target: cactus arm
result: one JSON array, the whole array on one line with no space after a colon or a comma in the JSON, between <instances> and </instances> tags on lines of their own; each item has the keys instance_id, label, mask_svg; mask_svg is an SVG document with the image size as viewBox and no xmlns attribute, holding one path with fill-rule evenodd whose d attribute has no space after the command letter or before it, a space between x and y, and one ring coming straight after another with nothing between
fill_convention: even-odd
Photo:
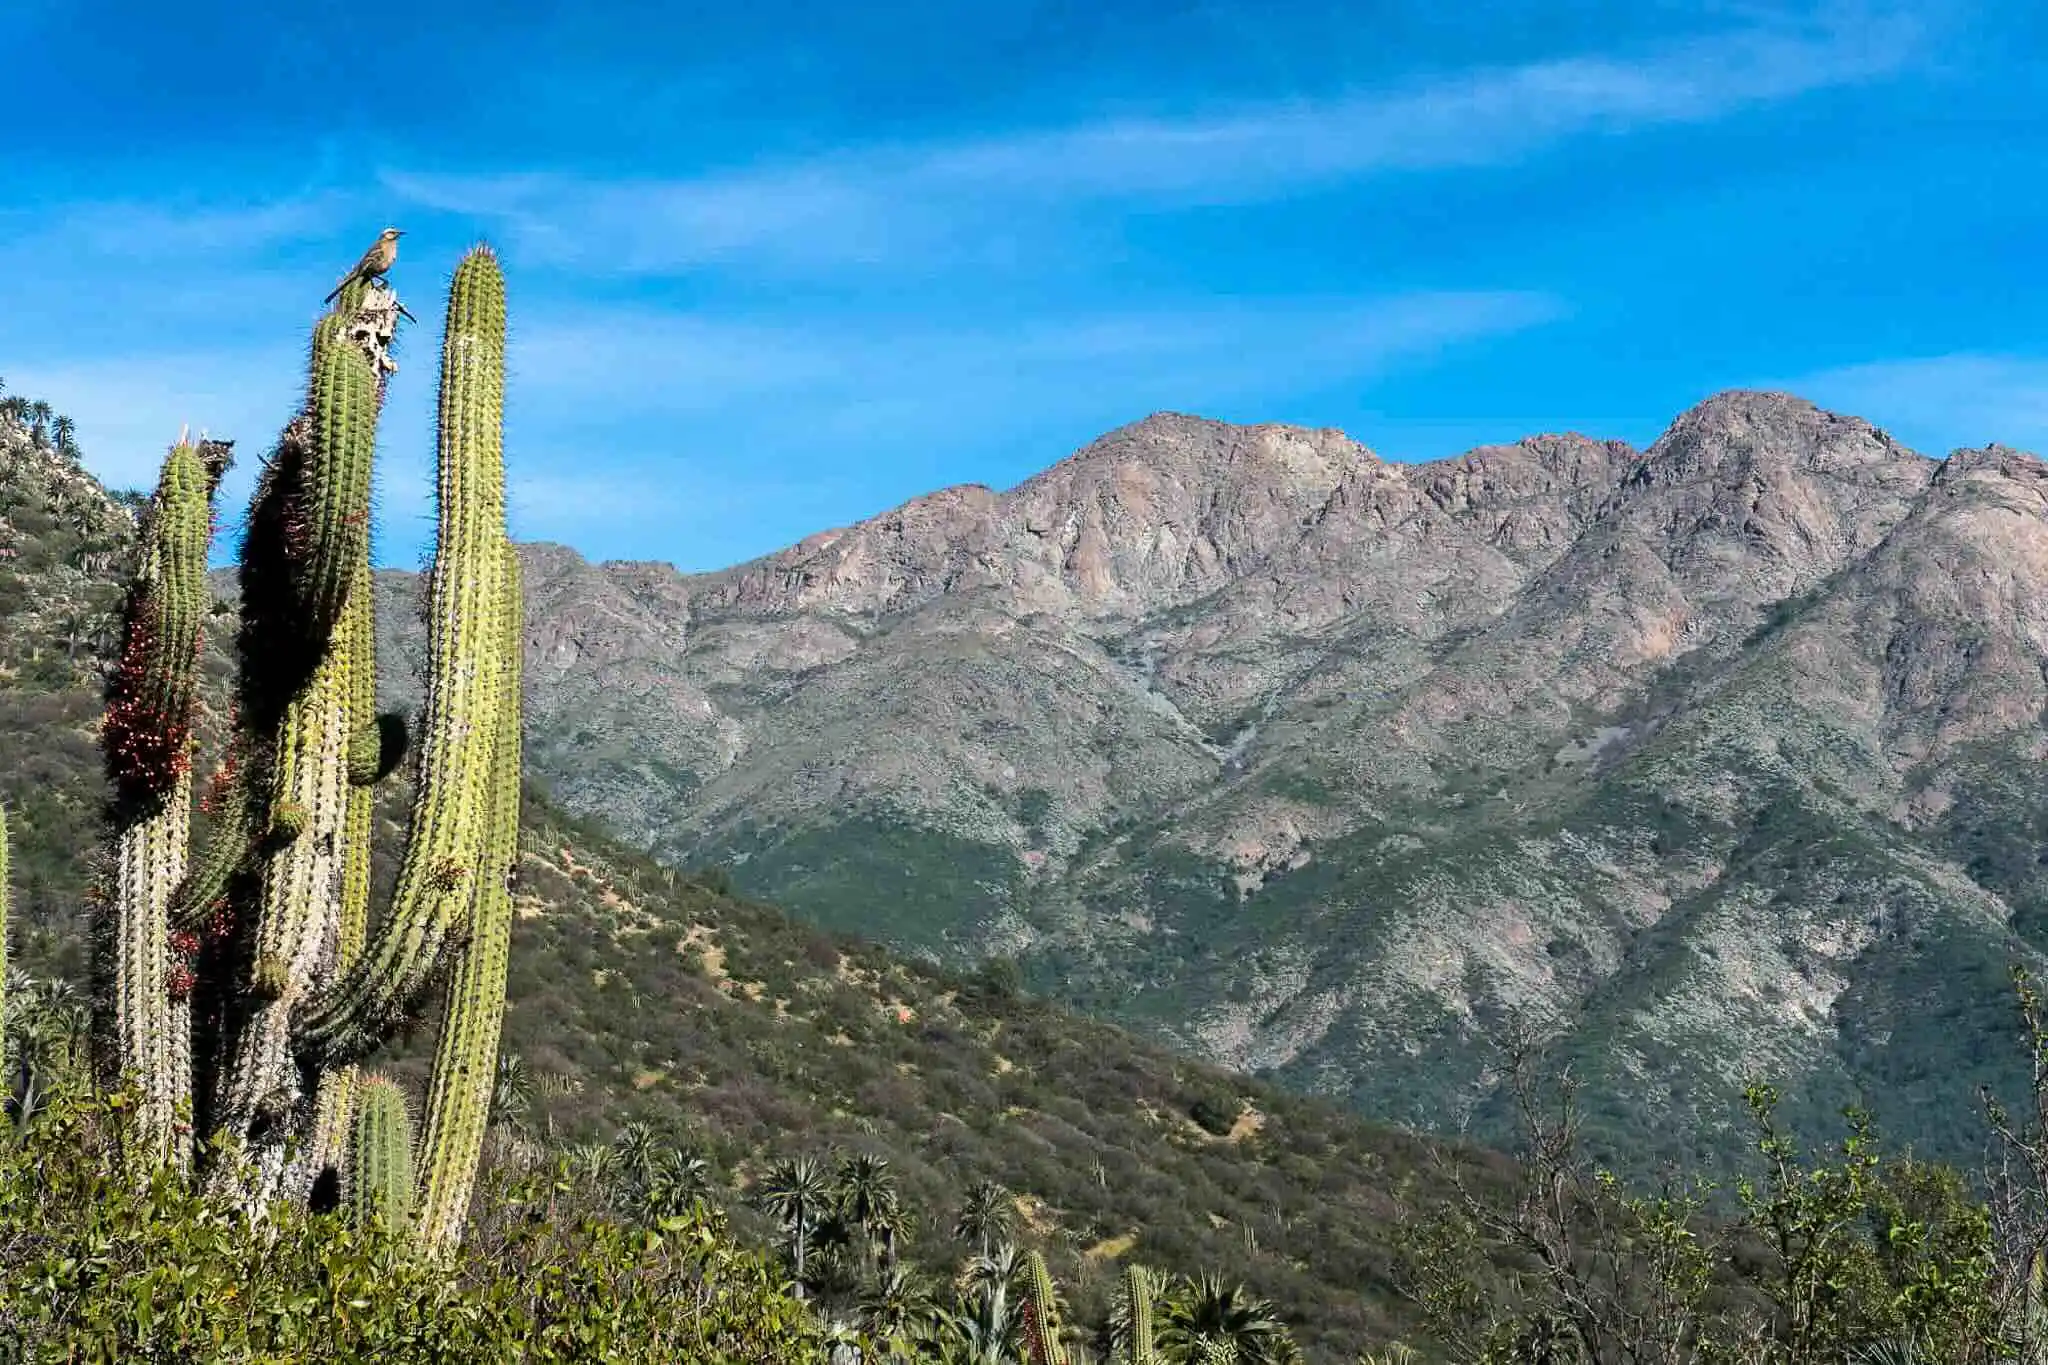
<instances>
[{"instance_id":1,"label":"cactus arm","mask_svg":"<svg viewBox=\"0 0 2048 1365\"><path fill-rule=\"evenodd\" d=\"M344 609L343 625L351 664L347 722L351 734L333 969L345 972L360 957L367 934L375 795L372 784L390 770L383 762L386 732L375 713L375 647L373 582L365 543L358 565L359 576ZM322 1072L318 1084L307 1167L313 1172L339 1165L350 1127L359 1069L351 1065ZM365 762L364 748L372 749Z\"/></svg>"},{"instance_id":2,"label":"cactus arm","mask_svg":"<svg viewBox=\"0 0 2048 1365\"><path fill-rule=\"evenodd\" d=\"M1124 1267L1124 1281L1130 1337L1129 1350L1129 1365L1157 1365L1153 1342L1153 1306L1151 1278L1142 1266L1134 1263Z\"/></svg>"},{"instance_id":3,"label":"cactus arm","mask_svg":"<svg viewBox=\"0 0 2048 1365\"><path fill-rule=\"evenodd\" d=\"M416 792L392 907L360 958L305 1015L300 1040L308 1061L332 1066L363 1058L399 1025L441 968L449 933L470 911L483 848L497 723L498 659L504 637L502 581L495 558L505 538L502 451L505 298L502 272L489 249L476 248L459 264L451 287L442 355L438 452L439 531L429 589L429 676L417 749Z\"/></svg>"},{"instance_id":4,"label":"cactus arm","mask_svg":"<svg viewBox=\"0 0 2048 1365\"><path fill-rule=\"evenodd\" d=\"M434 1069L429 1086L427 1120L421 1160L424 1167L420 1219L423 1242L436 1248L452 1248L460 1239L476 1177L493 1091L504 1006L512 918L510 875L516 861L521 772L520 648L523 639L519 565L509 542L500 549L506 603L500 672L502 690L490 793L490 822L476 886L471 932L456 961L443 1010Z\"/></svg>"},{"instance_id":5,"label":"cactus arm","mask_svg":"<svg viewBox=\"0 0 2048 1365\"><path fill-rule=\"evenodd\" d=\"M168 906L184 875L190 812L190 760L202 622L210 599L204 566L211 534L211 496L217 481L195 446L181 439L165 460L144 540L142 566L125 600L123 653L110 681L101 739L114 792L112 807L115 886L98 925L98 1064L105 1080L136 1087L138 1154L146 1167L183 1154L171 1137L179 1109L190 1101L190 976L170 952Z\"/></svg>"},{"instance_id":6,"label":"cactus arm","mask_svg":"<svg viewBox=\"0 0 2048 1365\"><path fill-rule=\"evenodd\" d=\"M411 1224L414 1204L414 1163L411 1120L404 1092L393 1080L373 1074L360 1077L345 1190L350 1210L359 1223L366 1223L379 1211L389 1223L402 1228Z\"/></svg>"},{"instance_id":7,"label":"cactus arm","mask_svg":"<svg viewBox=\"0 0 2048 1365\"><path fill-rule=\"evenodd\" d=\"M1032 1365L1068 1365L1066 1352L1061 1342L1061 1322L1055 1288L1042 1254L1034 1249L1028 1256L1028 1295L1025 1306L1025 1329Z\"/></svg>"},{"instance_id":8,"label":"cactus arm","mask_svg":"<svg viewBox=\"0 0 2048 1365\"><path fill-rule=\"evenodd\" d=\"M101 741L117 802L134 811L154 809L170 797L178 777L189 772L201 630L210 596L205 577L205 562L211 535L210 495L213 483L195 445L182 442L167 455L152 505L140 569L125 602L123 650L110 686Z\"/></svg>"},{"instance_id":9,"label":"cactus arm","mask_svg":"<svg viewBox=\"0 0 2048 1365\"><path fill-rule=\"evenodd\" d=\"M262 1149L267 1182L284 1150L280 1139L301 1104L304 1081L292 1050L291 1018L333 958L338 932L347 817L356 633L339 628L352 584L367 581L369 478L379 409L377 381L370 355L341 339L342 318L330 315L316 328L311 386L303 425L311 439L274 491L290 508L278 529L294 586L314 593L292 624L315 662L310 677L286 702L268 748L266 855L260 860L253 945L238 1006L222 1108L225 1123ZM313 1168L302 1159L291 1173L310 1179Z\"/></svg>"},{"instance_id":10,"label":"cactus arm","mask_svg":"<svg viewBox=\"0 0 2048 1365\"><path fill-rule=\"evenodd\" d=\"M367 562L374 435L382 395L374 362L361 348L346 343L348 316L338 312L325 317L315 329L311 383L306 409L313 417L313 443L320 457L307 463L295 490L295 540L292 557L293 577L308 633L319 639L338 627L360 565Z\"/></svg>"}]
</instances>

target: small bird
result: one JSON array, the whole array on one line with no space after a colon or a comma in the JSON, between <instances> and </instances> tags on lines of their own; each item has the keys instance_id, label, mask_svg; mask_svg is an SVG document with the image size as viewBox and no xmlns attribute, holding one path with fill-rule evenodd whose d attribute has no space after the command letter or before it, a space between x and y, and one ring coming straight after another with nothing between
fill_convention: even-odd
<instances>
[{"instance_id":1,"label":"small bird","mask_svg":"<svg viewBox=\"0 0 2048 1365\"><path fill-rule=\"evenodd\" d=\"M348 274L343 277L322 302L332 302L343 289L358 280L367 282L382 277L396 261L398 253L398 240L404 233L399 229L387 227Z\"/></svg>"}]
</instances>

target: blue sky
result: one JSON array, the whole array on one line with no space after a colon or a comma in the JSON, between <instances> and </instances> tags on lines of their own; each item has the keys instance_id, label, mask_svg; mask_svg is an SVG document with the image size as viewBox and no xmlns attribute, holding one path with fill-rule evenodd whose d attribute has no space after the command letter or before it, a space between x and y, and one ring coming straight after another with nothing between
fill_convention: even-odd
<instances>
[{"instance_id":1,"label":"blue sky","mask_svg":"<svg viewBox=\"0 0 2048 1365\"><path fill-rule=\"evenodd\" d=\"M2048 8L2033 0L1806 3L1135 0L718 4L412 0L356 43L360 2L269 5L9 0L0 10L13 116L0 131L0 378L73 414L91 467L116 484L142 484L181 421L241 440L236 496L294 401L306 329L329 285L387 221L409 229L394 281L424 325L406 339L384 428L379 556L409 566L429 536L432 376L442 282L465 244L483 236L505 255L513 309L508 445L515 533L613 557L719 567L953 482L1009 486L1110 428L1159 409L1342 428L1388 458L1432 458L1537 431L1571 429L1647 442L1680 410L1722 387L1781 386L1874 420L1929 453L1991 440L2048 450Z\"/></svg>"}]
</instances>

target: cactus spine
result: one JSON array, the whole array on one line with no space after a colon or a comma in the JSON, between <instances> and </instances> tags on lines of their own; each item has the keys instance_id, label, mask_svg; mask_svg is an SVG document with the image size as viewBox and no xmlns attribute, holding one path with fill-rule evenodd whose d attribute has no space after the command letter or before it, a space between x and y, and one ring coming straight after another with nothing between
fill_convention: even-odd
<instances>
[{"instance_id":1,"label":"cactus spine","mask_svg":"<svg viewBox=\"0 0 2048 1365\"><path fill-rule=\"evenodd\" d=\"M1042 1254L1034 1249L1027 1257L1028 1282L1025 1309L1025 1331L1032 1365L1068 1365L1068 1357L1061 1340L1061 1321L1055 1288Z\"/></svg>"},{"instance_id":2,"label":"cactus spine","mask_svg":"<svg viewBox=\"0 0 2048 1365\"><path fill-rule=\"evenodd\" d=\"M365 1225L378 1212L393 1226L406 1227L412 1222L415 1184L411 1118L403 1091L393 1080L373 1074L362 1076L356 1084L356 1103L346 1189L350 1209L357 1222Z\"/></svg>"},{"instance_id":3,"label":"cactus spine","mask_svg":"<svg viewBox=\"0 0 2048 1365\"><path fill-rule=\"evenodd\" d=\"M433 982L452 977L419 1168L431 1219L420 1240L441 1247L458 1240L478 1162L502 1015L519 792L519 581L504 521L502 443L506 291L495 256L481 247L465 256L451 286L441 372L437 550L430 582L430 671L407 836L394 903L369 939L371 786L396 766L403 730L377 715L369 531L372 455L400 306L382 282L355 282L314 329L305 397L260 475L244 541L234 734L208 797L212 839L188 868L185 855L193 681L211 494L220 474L182 442L167 461L130 602L129 637L108 703L106 752L117 790L111 833L120 878L107 920L108 1006L100 1031L109 1076L138 1084L158 1154L182 1162L186 1144L170 1143L169 1115L189 1092L202 1138L228 1137L256 1160L215 1165L212 1178L257 1208L278 1197L305 1198L323 1167L405 1187L404 1209L417 1202L409 1120L394 1086L357 1077L356 1065L412 1019ZM197 1036L177 1025L191 996Z\"/></svg>"}]
</instances>

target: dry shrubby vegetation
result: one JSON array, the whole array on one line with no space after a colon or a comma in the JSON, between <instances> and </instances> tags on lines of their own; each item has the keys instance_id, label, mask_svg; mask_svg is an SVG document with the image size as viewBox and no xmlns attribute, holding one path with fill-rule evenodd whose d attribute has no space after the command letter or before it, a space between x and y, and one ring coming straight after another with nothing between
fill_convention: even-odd
<instances>
[{"instance_id":1,"label":"dry shrubby vegetation","mask_svg":"<svg viewBox=\"0 0 2048 1365\"><path fill-rule=\"evenodd\" d=\"M1513 1156L1416 1136L1191 1061L1027 995L1013 963L944 971L734 896L721 874L678 875L528 792L520 835L508 1011L470 1237L450 1257L424 1258L386 1211L272 1209L264 1219L166 1169L138 1184L117 1159L135 1115L131 1097L86 1084L82 910L104 797L92 730L135 520L128 509L0 409L0 801L11 827L5 1124L0 1124L0 1360L538 1360L1100 1362L1659 1362L2030 1361L2048 1358L2048 1040L2030 982L2018 976L2021 1087L1946 1125L1977 1128L1990 1162L1970 1170L1915 1159L1853 1110L1834 1150L1800 1150L1781 1120L1788 1100L1759 1080L1710 1160L1651 1179L1606 1173L1587 1156L1580 1092L1541 1046L1511 1037L1490 1064L1521 1145ZM416 1093L430 1063L425 1038L400 1048L387 1069ZM205 691L218 707L228 669L217 648L204 658ZM375 826L388 847L406 793L391 792Z\"/></svg>"}]
</instances>

